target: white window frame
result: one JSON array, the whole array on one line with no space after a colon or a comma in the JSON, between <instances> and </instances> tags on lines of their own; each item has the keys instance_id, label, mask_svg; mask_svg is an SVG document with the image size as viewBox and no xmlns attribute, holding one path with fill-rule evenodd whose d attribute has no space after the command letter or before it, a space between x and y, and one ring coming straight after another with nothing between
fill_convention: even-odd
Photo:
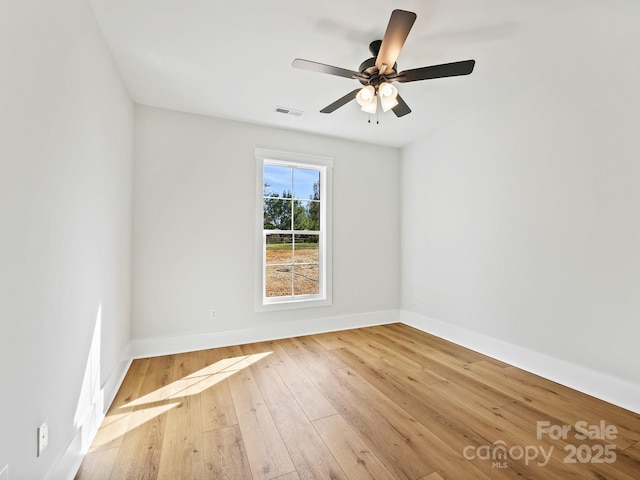
<instances>
[{"instance_id":1,"label":"white window frame","mask_svg":"<svg viewBox=\"0 0 640 480\"><path fill-rule=\"evenodd\" d=\"M255 311L268 311L327 306L332 304L332 234L331 230L332 220L332 180L333 158L301 154L261 148L255 148L256 168L256 207L255 280ZM320 188L320 215L321 221L319 247L320 293L316 295L308 295L292 297L266 297L264 281L266 269L266 260L265 235L263 219L263 203L264 187L263 168L265 163L302 168L311 168L319 170L321 175Z\"/></svg>"}]
</instances>

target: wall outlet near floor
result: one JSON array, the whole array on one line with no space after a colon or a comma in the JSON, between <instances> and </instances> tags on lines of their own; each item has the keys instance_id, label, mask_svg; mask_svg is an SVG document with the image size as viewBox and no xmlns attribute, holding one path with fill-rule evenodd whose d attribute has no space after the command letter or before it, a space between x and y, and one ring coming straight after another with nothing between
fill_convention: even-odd
<instances>
[{"instance_id":1,"label":"wall outlet near floor","mask_svg":"<svg viewBox=\"0 0 640 480\"><path fill-rule=\"evenodd\" d=\"M45 448L48 446L48 427L46 419L41 426L37 430L37 456L40 457Z\"/></svg>"},{"instance_id":2,"label":"wall outlet near floor","mask_svg":"<svg viewBox=\"0 0 640 480\"><path fill-rule=\"evenodd\" d=\"M214 308L210 309L210 320L215 321L218 319L218 313L217 309L212 309Z\"/></svg>"},{"instance_id":3,"label":"wall outlet near floor","mask_svg":"<svg viewBox=\"0 0 640 480\"><path fill-rule=\"evenodd\" d=\"M5 465L0 472L0 480L9 480L9 472L8 465Z\"/></svg>"}]
</instances>

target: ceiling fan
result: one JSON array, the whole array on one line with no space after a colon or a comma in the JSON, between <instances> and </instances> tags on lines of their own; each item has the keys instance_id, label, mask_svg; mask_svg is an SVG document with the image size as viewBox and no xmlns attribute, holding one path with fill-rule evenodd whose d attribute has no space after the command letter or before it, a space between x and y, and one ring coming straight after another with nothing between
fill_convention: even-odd
<instances>
[{"instance_id":1,"label":"ceiling fan","mask_svg":"<svg viewBox=\"0 0 640 480\"><path fill-rule=\"evenodd\" d=\"M381 106L384 112L391 109L397 117L402 117L412 111L399 94L393 82L403 83L438 78L467 75L473 71L475 60L469 60L412 69L398 72L396 60L417 17L413 12L396 9L392 13L383 40L375 40L368 46L373 57L364 61L356 71L297 58L292 63L292 67L349 78L357 79L365 87L359 87L322 109L320 113L331 113L354 99L357 101L363 111L375 114L379 96Z\"/></svg>"}]
</instances>

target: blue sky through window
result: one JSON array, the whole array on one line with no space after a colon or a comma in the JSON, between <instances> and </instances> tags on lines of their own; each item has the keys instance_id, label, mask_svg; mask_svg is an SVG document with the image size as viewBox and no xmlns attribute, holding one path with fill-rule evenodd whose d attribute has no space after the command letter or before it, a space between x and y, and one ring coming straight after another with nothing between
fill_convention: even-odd
<instances>
[{"instance_id":1,"label":"blue sky through window","mask_svg":"<svg viewBox=\"0 0 640 480\"><path fill-rule=\"evenodd\" d=\"M320 174L318 170L281 166L265 164L263 171L263 182L269 185L268 193L280 195L284 192L290 192L295 194L295 198L307 200L313 197L314 192L313 187L314 183L319 182Z\"/></svg>"}]
</instances>

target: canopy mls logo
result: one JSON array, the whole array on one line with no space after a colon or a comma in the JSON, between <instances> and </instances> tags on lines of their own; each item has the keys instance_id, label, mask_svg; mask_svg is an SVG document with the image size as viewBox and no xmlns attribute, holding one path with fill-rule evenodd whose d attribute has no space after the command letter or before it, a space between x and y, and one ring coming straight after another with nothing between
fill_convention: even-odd
<instances>
[{"instance_id":1,"label":"canopy mls logo","mask_svg":"<svg viewBox=\"0 0 640 480\"><path fill-rule=\"evenodd\" d=\"M507 460L513 460L518 461L524 459L525 465L529 465L532 462L536 461L538 466L543 467L547 465L553 452L553 446L549 446L547 450L542 446L527 445L527 446L514 445L508 448L506 442L502 440L498 440L490 445L484 445L477 447L470 445L466 446L463 450L463 455L466 460L491 460L493 468L508 468L508 464Z\"/></svg>"},{"instance_id":2,"label":"canopy mls logo","mask_svg":"<svg viewBox=\"0 0 640 480\"><path fill-rule=\"evenodd\" d=\"M618 428L614 425L608 425L602 420L597 424L590 424L586 421L579 421L574 424L552 424L548 421L538 421L536 425L536 439L541 440L547 439L568 441L563 449L565 453L563 458L560 452L558 459L562 458L563 463L579 463L583 464L592 463L612 464L617 460L615 444L603 442L616 440L618 433ZM508 468L508 460L524 461L525 465L533 464L539 467L544 467L548 464L554 453L555 445L513 445L509 447L504 440L496 440L493 444L477 446L469 445L463 449L463 457L469 461L474 460L492 461L492 468ZM595 440L604 443L591 443ZM582 441L591 441L588 443L578 443Z\"/></svg>"}]
</instances>

